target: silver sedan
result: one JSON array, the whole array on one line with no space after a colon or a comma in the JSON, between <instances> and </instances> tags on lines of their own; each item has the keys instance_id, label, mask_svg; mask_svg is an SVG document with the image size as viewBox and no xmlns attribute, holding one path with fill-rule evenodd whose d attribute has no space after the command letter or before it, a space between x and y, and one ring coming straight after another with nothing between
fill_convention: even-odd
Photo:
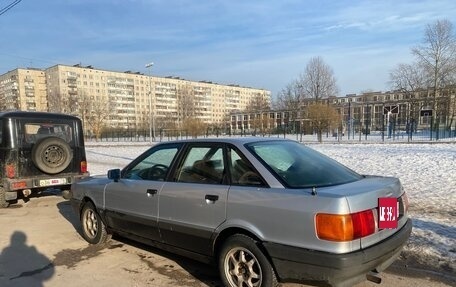
<instances>
[{"instance_id":1,"label":"silver sedan","mask_svg":"<svg viewBox=\"0 0 456 287\"><path fill-rule=\"evenodd\" d=\"M182 255L205 262L217 264L224 284L231 287L275 286L280 282L296 282L328 286L350 286L363 280L380 281L377 273L389 266L399 255L411 232L411 220L407 217L408 200L398 178L361 175L325 156L297 142L287 140L263 138L238 138L234 139L209 139L168 142L155 145L122 169L109 170L106 177L92 177L72 184L71 203L81 220L83 237L91 244L102 244L114 233Z\"/></svg>"}]
</instances>

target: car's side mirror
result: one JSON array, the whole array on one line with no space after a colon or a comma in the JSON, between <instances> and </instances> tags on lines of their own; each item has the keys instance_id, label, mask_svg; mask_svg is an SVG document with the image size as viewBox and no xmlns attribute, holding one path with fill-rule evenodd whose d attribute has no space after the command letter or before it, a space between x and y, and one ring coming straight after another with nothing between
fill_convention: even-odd
<instances>
[{"instance_id":1,"label":"car's side mirror","mask_svg":"<svg viewBox=\"0 0 456 287\"><path fill-rule=\"evenodd\" d=\"M118 182L120 178L120 169L110 169L112 170L108 170L107 175L108 179L111 179L115 181L113 182Z\"/></svg>"}]
</instances>

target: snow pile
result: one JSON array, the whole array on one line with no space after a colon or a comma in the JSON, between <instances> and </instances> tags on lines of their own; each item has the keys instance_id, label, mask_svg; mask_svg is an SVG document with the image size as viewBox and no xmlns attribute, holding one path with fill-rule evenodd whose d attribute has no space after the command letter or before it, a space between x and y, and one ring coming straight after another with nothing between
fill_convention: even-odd
<instances>
[{"instance_id":1,"label":"snow pile","mask_svg":"<svg viewBox=\"0 0 456 287\"><path fill-rule=\"evenodd\" d=\"M413 220L414 227L411 238L403 254L420 264L436 267L454 273L456 269L456 194L454 190L456 186L456 144L451 143L431 144L318 144L307 144L312 148L335 159L361 174L369 174L399 177L408 195L410 203L410 215ZM115 143L111 142L107 144L86 146L89 168L92 174L106 174L107 169L123 167L147 149L151 145L143 142L136 145L130 143L126 144L121 142Z\"/></svg>"}]
</instances>

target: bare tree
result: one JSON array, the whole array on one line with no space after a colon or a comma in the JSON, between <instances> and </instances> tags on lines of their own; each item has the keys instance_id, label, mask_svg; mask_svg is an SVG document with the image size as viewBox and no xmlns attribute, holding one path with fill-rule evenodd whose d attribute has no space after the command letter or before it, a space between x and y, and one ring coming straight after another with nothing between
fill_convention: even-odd
<instances>
[{"instance_id":1,"label":"bare tree","mask_svg":"<svg viewBox=\"0 0 456 287\"><path fill-rule=\"evenodd\" d=\"M183 122L183 129L185 129L193 138L197 138L199 134L200 135L204 134L207 128L207 126L202 120L194 118L189 118Z\"/></svg>"},{"instance_id":2,"label":"bare tree","mask_svg":"<svg viewBox=\"0 0 456 287\"><path fill-rule=\"evenodd\" d=\"M455 88L452 88L453 96L449 96L449 109L448 120L447 129L450 130L456 118L456 97L454 96ZM450 98L453 97L453 99Z\"/></svg>"},{"instance_id":3,"label":"bare tree","mask_svg":"<svg viewBox=\"0 0 456 287\"><path fill-rule=\"evenodd\" d=\"M178 88L177 94L178 126L182 127L186 120L195 118L195 108L196 110L195 95L192 86L187 84Z\"/></svg>"},{"instance_id":4,"label":"bare tree","mask_svg":"<svg viewBox=\"0 0 456 287\"><path fill-rule=\"evenodd\" d=\"M92 107L92 97L89 96L86 92L87 91L81 91L78 96L75 100L74 107L73 111L81 118L84 130L86 130L87 126L88 117L91 111Z\"/></svg>"},{"instance_id":5,"label":"bare tree","mask_svg":"<svg viewBox=\"0 0 456 287\"><path fill-rule=\"evenodd\" d=\"M339 126L340 119L340 115L338 114L337 110L330 106L326 104L318 103L314 103L316 104L309 105L307 109L307 116L311 123L312 127L317 133L318 141L322 143L322 135L324 131L329 131L333 127L335 128Z\"/></svg>"},{"instance_id":6,"label":"bare tree","mask_svg":"<svg viewBox=\"0 0 456 287\"><path fill-rule=\"evenodd\" d=\"M61 113L64 112L62 106L62 101L63 103L62 96L59 92L52 91L48 91L48 98L47 96L48 102L48 111L51 112L57 112Z\"/></svg>"},{"instance_id":7,"label":"bare tree","mask_svg":"<svg viewBox=\"0 0 456 287\"><path fill-rule=\"evenodd\" d=\"M251 112L267 111L270 110L270 105L269 101L265 98L263 94L257 94L251 99L245 110Z\"/></svg>"},{"instance_id":8,"label":"bare tree","mask_svg":"<svg viewBox=\"0 0 456 287\"><path fill-rule=\"evenodd\" d=\"M289 84L279 92L275 105L277 109L290 111L291 115L290 115L293 120L298 119L299 112L302 108L305 97L305 92L302 85L296 80Z\"/></svg>"},{"instance_id":9,"label":"bare tree","mask_svg":"<svg viewBox=\"0 0 456 287\"><path fill-rule=\"evenodd\" d=\"M426 84L425 77L423 71L417 63L412 64L398 64L390 73L390 84L393 89L399 91L409 94L413 93L421 89L426 88Z\"/></svg>"},{"instance_id":10,"label":"bare tree","mask_svg":"<svg viewBox=\"0 0 456 287\"><path fill-rule=\"evenodd\" d=\"M90 109L87 114L87 123L92 129L97 141L100 139L103 129L111 114L112 104L110 100L106 101L100 98L91 100L91 105Z\"/></svg>"},{"instance_id":11,"label":"bare tree","mask_svg":"<svg viewBox=\"0 0 456 287\"><path fill-rule=\"evenodd\" d=\"M302 103L305 97L303 86L297 81L295 79L279 92L276 103L276 108L280 109L289 110L297 109Z\"/></svg>"},{"instance_id":12,"label":"bare tree","mask_svg":"<svg viewBox=\"0 0 456 287\"><path fill-rule=\"evenodd\" d=\"M270 124L269 116L269 113L265 113L257 112L259 113L254 113L250 114L250 121L249 119L250 124L250 128L253 129L253 135L255 135L259 133L264 136L267 132L271 131L270 130L269 126L273 124Z\"/></svg>"},{"instance_id":13,"label":"bare tree","mask_svg":"<svg viewBox=\"0 0 456 287\"><path fill-rule=\"evenodd\" d=\"M444 86L445 82L454 75L456 66L456 39L453 30L453 26L451 22L447 20L438 20L433 23L426 26L423 43L420 45L412 49L412 53L416 58L418 62L424 69L430 85L433 89L433 104L434 112L433 116L437 115L437 97L438 99L440 89Z\"/></svg>"},{"instance_id":14,"label":"bare tree","mask_svg":"<svg viewBox=\"0 0 456 287\"><path fill-rule=\"evenodd\" d=\"M306 97L318 100L332 96L337 96L338 90L335 77L332 68L323 61L322 57L318 56L310 59L306 67L305 71L300 77L298 81L298 85L302 86L304 90Z\"/></svg>"},{"instance_id":15,"label":"bare tree","mask_svg":"<svg viewBox=\"0 0 456 287\"><path fill-rule=\"evenodd\" d=\"M390 85L394 91L401 92L408 100L410 104L409 108L409 112L408 116L409 120L418 118L420 109L419 102L419 93L423 92L428 87L424 71L422 66L417 63L411 64L398 64L390 73Z\"/></svg>"},{"instance_id":16,"label":"bare tree","mask_svg":"<svg viewBox=\"0 0 456 287\"><path fill-rule=\"evenodd\" d=\"M451 128L456 119L456 73L451 73L453 74L449 77L448 77L445 83L446 91L445 100L447 108L447 114L446 112L447 118L447 130L451 131Z\"/></svg>"}]
</instances>

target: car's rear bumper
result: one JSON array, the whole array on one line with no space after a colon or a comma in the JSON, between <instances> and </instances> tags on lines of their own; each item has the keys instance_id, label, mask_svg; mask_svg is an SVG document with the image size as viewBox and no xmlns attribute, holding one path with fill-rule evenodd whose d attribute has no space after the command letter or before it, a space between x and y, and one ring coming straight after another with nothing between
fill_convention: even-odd
<instances>
[{"instance_id":1,"label":"car's rear bumper","mask_svg":"<svg viewBox=\"0 0 456 287\"><path fill-rule=\"evenodd\" d=\"M270 256L280 281L285 282L297 282L310 284L318 286L351 286L358 282L365 280L367 274L371 271L379 272L384 270L396 260L409 237L412 229L412 221L409 219L403 227L391 237L375 245L359 251L346 254L334 254L281 245L272 243L263 243Z\"/></svg>"},{"instance_id":2,"label":"car's rear bumper","mask_svg":"<svg viewBox=\"0 0 456 287\"><path fill-rule=\"evenodd\" d=\"M83 174L60 174L50 177L51 176L46 177L40 176L23 178L11 179L4 179L4 186L7 191L8 196L7 200L13 200L17 198L17 192L20 191L29 189L30 190L38 189L55 188L69 187L72 183L76 182L81 179L88 177L89 173Z\"/></svg>"}]
</instances>

